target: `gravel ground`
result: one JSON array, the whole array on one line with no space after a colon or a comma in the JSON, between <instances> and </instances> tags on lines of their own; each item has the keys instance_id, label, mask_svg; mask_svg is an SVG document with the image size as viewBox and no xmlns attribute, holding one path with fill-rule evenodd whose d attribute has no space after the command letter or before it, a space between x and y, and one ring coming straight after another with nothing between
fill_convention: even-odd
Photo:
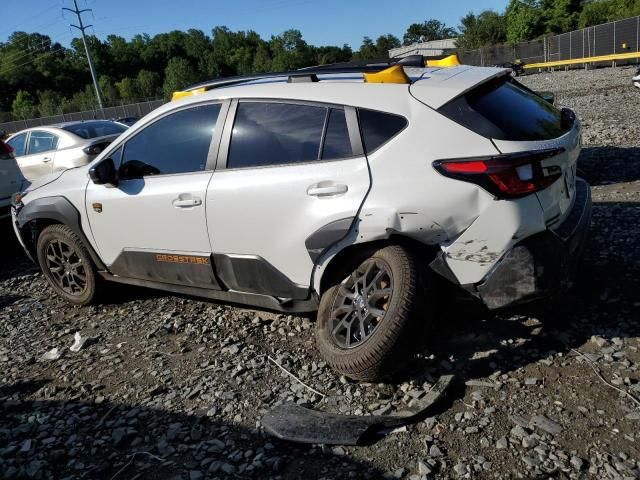
<instances>
[{"instance_id":1,"label":"gravel ground","mask_svg":"<svg viewBox=\"0 0 640 480\"><path fill-rule=\"evenodd\" d=\"M585 147L580 162L581 172L591 183L595 203L591 239L574 289L551 306L547 303L493 315L478 307L456 306L442 313L442 321L428 351L419 354L396 384L357 384L334 375L316 354L313 338L313 318L266 313L133 288L111 288L107 299L96 307L72 308L54 296L39 273L8 238L0 256L0 472L2 478L68 479L339 478L632 478L640 478L640 384L640 294L640 242L640 149L632 146L638 137L640 91L630 86L631 68L531 75L522 80L533 88L556 91L559 104L574 108L585 125ZM282 400L293 400L330 411L357 414L396 412L423 396L440 374L454 372L458 383L436 415L367 447L297 446L271 438L260 430L259 417ZM328 397L321 399L273 366L268 355ZM77 331L92 339L77 353L68 350ZM65 349L58 360L44 361L41 355L53 348Z\"/></svg>"}]
</instances>

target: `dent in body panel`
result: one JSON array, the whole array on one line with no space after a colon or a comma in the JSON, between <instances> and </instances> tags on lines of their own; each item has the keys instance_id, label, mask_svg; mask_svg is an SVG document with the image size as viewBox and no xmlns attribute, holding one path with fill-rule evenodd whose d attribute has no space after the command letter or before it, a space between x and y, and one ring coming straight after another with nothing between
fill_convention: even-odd
<instances>
[{"instance_id":1,"label":"dent in body panel","mask_svg":"<svg viewBox=\"0 0 640 480\"><path fill-rule=\"evenodd\" d=\"M460 284L474 284L479 282L489 273L505 252L509 250L517 241L546 229L543 212L535 195L531 195L520 199L505 201L495 201L452 243L443 247L446 258L447 264L458 280Z\"/></svg>"}]
</instances>

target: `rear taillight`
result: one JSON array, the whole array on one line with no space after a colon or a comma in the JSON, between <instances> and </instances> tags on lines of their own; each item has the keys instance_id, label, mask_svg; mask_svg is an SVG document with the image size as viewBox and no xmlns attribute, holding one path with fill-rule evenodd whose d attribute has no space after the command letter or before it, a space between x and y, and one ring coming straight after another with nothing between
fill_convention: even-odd
<instances>
[{"instance_id":1,"label":"rear taillight","mask_svg":"<svg viewBox=\"0 0 640 480\"><path fill-rule=\"evenodd\" d=\"M14 148L10 145L4 142L0 141L0 159L7 159L14 158L13 154L14 152Z\"/></svg>"},{"instance_id":2,"label":"rear taillight","mask_svg":"<svg viewBox=\"0 0 640 480\"><path fill-rule=\"evenodd\" d=\"M433 164L437 171L448 177L474 183L482 187L499 198L518 198L539 191L549 186L561 176L561 169L557 166L542 167L542 161L565 152L562 148L528 152L467 159L438 160Z\"/></svg>"},{"instance_id":3,"label":"rear taillight","mask_svg":"<svg viewBox=\"0 0 640 480\"><path fill-rule=\"evenodd\" d=\"M89 155L97 155L99 154L106 149L111 142L112 141L101 141L103 142L96 143L88 146L83 149L84 152Z\"/></svg>"},{"instance_id":4,"label":"rear taillight","mask_svg":"<svg viewBox=\"0 0 640 480\"><path fill-rule=\"evenodd\" d=\"M97 155L102 152L103 149L100 144L95 144L97 145L91 145L83 149L84 152L89 155Z\"/></svg>"}]
</instances>

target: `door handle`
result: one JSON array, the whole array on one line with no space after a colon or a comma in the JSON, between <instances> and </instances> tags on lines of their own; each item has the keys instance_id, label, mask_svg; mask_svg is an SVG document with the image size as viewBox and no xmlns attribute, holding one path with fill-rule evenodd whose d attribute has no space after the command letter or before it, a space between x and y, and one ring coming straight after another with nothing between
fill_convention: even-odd
<instances>
[{"instance_id":1,"label":"door handle","mask_svg":"<svg viewBox=\"0 0 640 480\"><path fill-rule=\"evenodd\" d=\"M321 197L319 198L333 196L345 194L348 190L348 186L343 184L324 185L320 184L310 186L307 190L307 195L312 196Z\"/></svg>"},{"instance_id":2,"label":"door handle","mask_svg":"<svg viewBox=\"0 0 640 480\"><path fill-rule=\"evenodd\" d=\"M42 161L44 162L42 163L47 163L51 161L52 159L49 157L44 157Z\"/></svg>"},{"instance_id":3,"label":"door handle","mask_svg":"<svg viewBox=\"0 0 640 480\"><path fill-rule=\"evenodd\" d=\"M192 197L189 195L180 195L178 198L173 200L173 205L178 208L189 208L199 206L202 204L202 200L196 197Z\"/></svg>"}]
</instances>

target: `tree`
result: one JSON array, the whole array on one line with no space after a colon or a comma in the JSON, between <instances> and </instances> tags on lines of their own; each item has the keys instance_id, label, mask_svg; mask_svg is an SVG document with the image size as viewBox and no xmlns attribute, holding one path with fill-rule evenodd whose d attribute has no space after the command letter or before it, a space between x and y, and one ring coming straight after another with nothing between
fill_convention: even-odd
<instances>
[{"instance_id":1,"label":"tree","mask_svg":"<svg viewBox=\"0 0 640 480\"><path fill-rule=\"evenodd\" d=\"M314 59L312 50L307 43L303 40L301 32L297 30L292 29L286 31L278 36L272 36L269 44L272 55L272 69L276 71L284 71L296 69L311 65Z\"/></svg>"},{"instance_id":2,"label":"tree","mask_svg":"<svg viewBox=\"0 0 640 480\"><path fill-rule=\"evenodd\" d=\"M98 82L103 96L104 104L107 105L113 105L117 102L120 97L119 92L112 79L107 75L101 75Z\"/></svg>"},{"instance_id":3,"label":"tree","mask_svg":"<svg viewBox=\"0 0 640 480\"><path fill-rule=\"evenodd\" d=\"M401 47L401 43L399 39L393 35L388 34L377 37L376 43L377 57L382 58L388 58L389 54L389 50Z\"/></svg>"},{"instance_id":4,"label":"tree","mask_svg":"<svg viewBox=\"0 0 640 480\"><path fill-rule=\"evenodd\" d=\"M38 111L40 116L52 116L60 114L62 110L63 97L57 92L50 90L46 90L38 92Z\"/></svg>"},{"instance_id":5,"label":"tree","mask_svg":"<svg viewBox=\"0 0 640 480\"><path fill-rule=\"evenodd\" d=\"M401 44L398 38L390 34L378 36L375 44L372 39L368 37L363 37L363 42L358 52L353 55L355 59L365 60L384 59L389 58L389 50L400 47Z\"/></svg>"},{"instance_id":6,"label":"tree","mask_svg":"<svg viewBox=\"0 0 640 480\"><path fill-rule=\"evenodd\" d=\"M585 3L579 16L578 23L579 28L583 28L596 25L607 22L611 18L613 17L615 4L611 1L590 1Z\"/></svg>"},{"instance_id":7,"label":"tree","mask_svg":"<svg viewBox=\"0 0 640 480\"><path fill-rule=\"evenodd\" d=\"M550 34L558 34L570 31L576 29L582 4L582 0L542 0L540 7L545 28L545 33Z\"/></svg>"},{"instance_id":8,"label":"tree","mask_svg":"<svg viewBox=\"0 0 640 480\"><path fill-rule=\"evenodd\" d=\"M505 11L507 37L507 41L512 44L533 39L541 33L541 14L538 3L534 0L510 0Z\"/></svg>"},{"instance_id":9,"label":"tree","mask_svg":"<svg viewBox=\"0 0 640 480\"><path fill-rule=\"evenodd\" d=\"M141 98L149 98L158 96L161 83L160 75L155 72L148 71L143 69L139 71L136 79L137 87L139 94Z\"/></svg>"},{"instance_id":10,"label":"tree","mask_svg":"<svg viewBox=\"0 0 640 480\"><path fill-rule=\"evenodd\" d=\"M141 96L140 92L138 88L138 84L135 78L125 77L121 81L116 83L115 85L119 93L121 99L127 102L134 102L138 100Z\"/></svg>"},{"instance_id":11,"label":"tree","mask_svg":"<svg viewBox=\"0 0 640 480\"><path fill-rule=\"evenodd\" d=\"M424 41L431 41L455 37L457 33L454 28L449 27L444 23L436 19L429 19L422 23L415 23L410 25L403 37L403 43L405 46Z\"/></svg>"},{"instance_id":12,"label":"tree","mask_svg":"<svg viewBox=\"0 0 640 480\"><path fill-rule=\"evenodd\" d=\"M30 94L23 90L19 90L17 93L15 98L12 103L12 110L14 119L24 120L29 119L35 117L37 110L35 106L32 98Z\"/></svg>"},{"instance_id":13,"label":"tree","mask_svg":"<svg viewBox=\"0 0 640 480\"><path fill-rule=\"evenodd\" d=\"M502 43L506 41L506 28L504 16L491 10L486 10L477 15L470 13L461 19L461 24L459 27L460 34L455 44L460 48L475 49L484 47L491 45Z\"/></svg>"},{"instance_id":14,"label":"tree","mask_svg":"<svg viewBox=\"0 0 640 480\"><path fill-rule=\"evenodd\" d=\"M165 78L163 86L163 90L165 98L170 99L174 91L178 91L187 86L196 82L196 74L192 66L186 59L178 57L169 59L165 71Z\"/></svg>"},{"instance_id":15,"label":"tree","mask_svg":"<svg viewBox=\"0 0 640 480\"><path fill-rule=\"evenodd\" d=\"M363 43L358 51L354 56L354 58L359 59L371 59L377 57L377 51L376 46L371 38L365 36L363 39Z\"/></svg>"}]
</instances>

